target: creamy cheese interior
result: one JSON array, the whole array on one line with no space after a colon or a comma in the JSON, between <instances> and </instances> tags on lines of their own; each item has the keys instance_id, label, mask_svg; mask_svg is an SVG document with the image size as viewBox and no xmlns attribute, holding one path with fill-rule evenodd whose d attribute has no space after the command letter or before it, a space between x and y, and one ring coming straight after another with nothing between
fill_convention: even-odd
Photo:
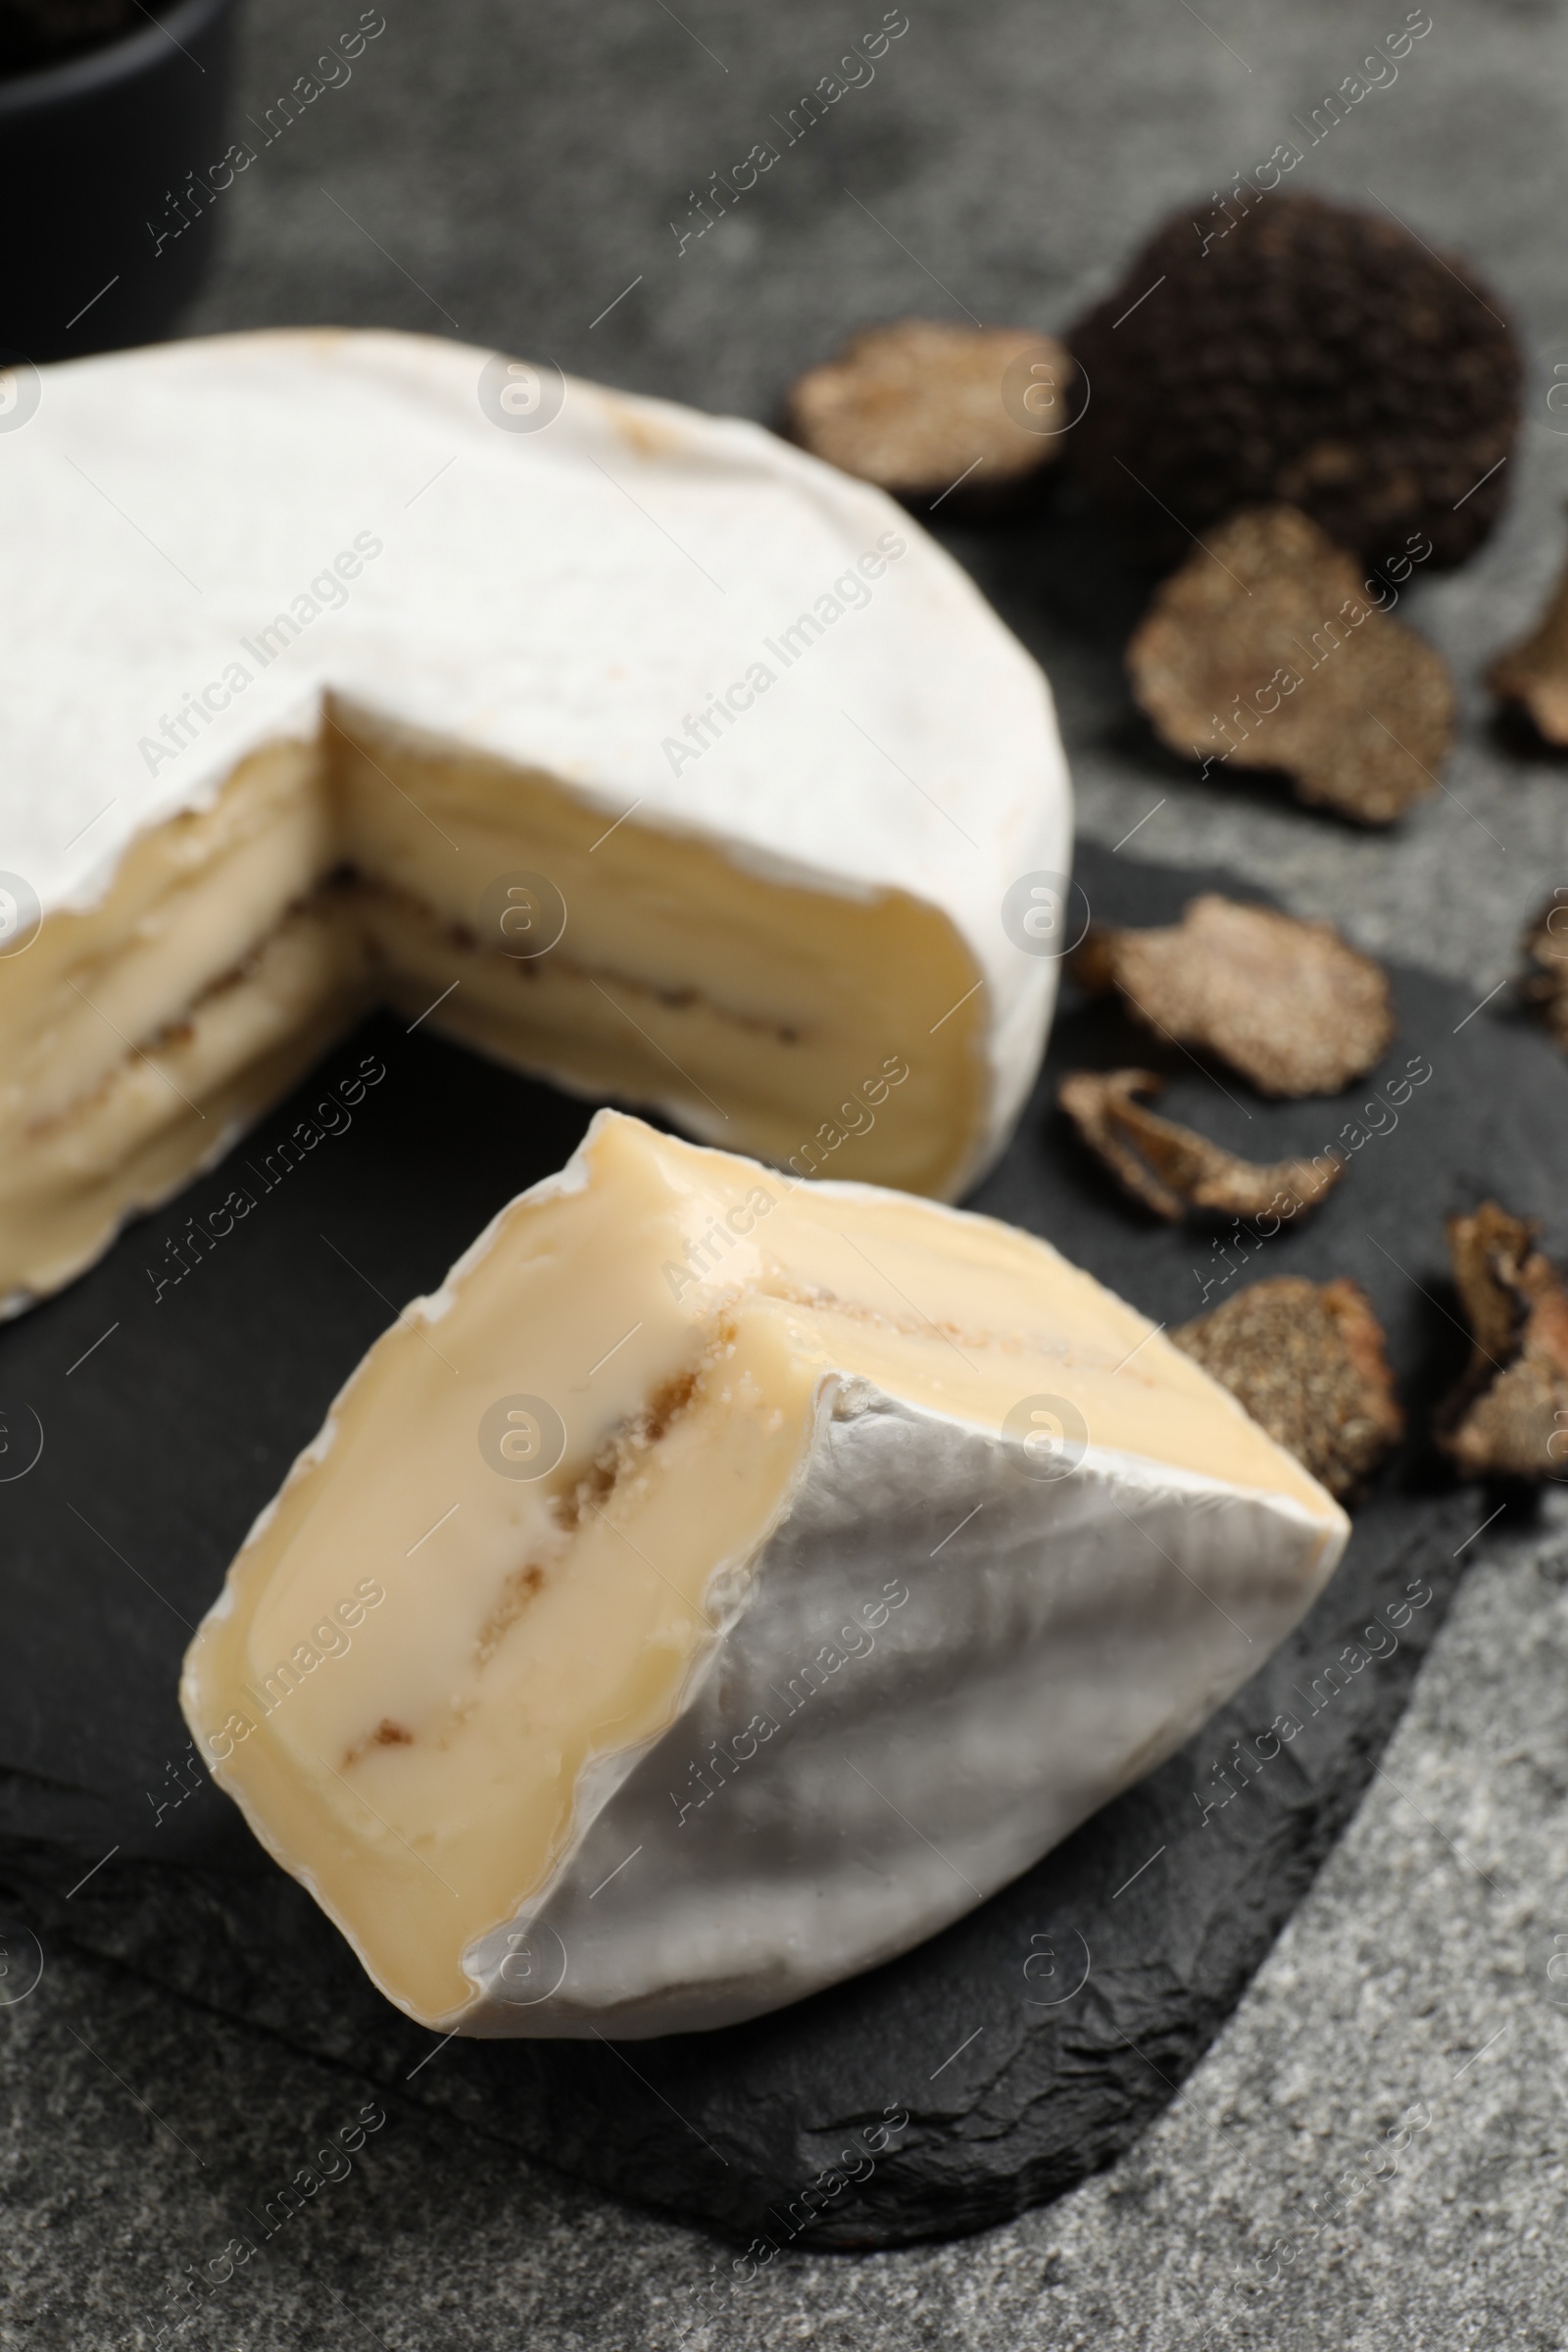
<instances>
[{"instance_id":1,"label":"creamy cheese interior","mask_svg":"<svg viewBox=\"0 0 1568 2352\"><path fill-rule=\"evenodd\" d=\"M463 752L336 706L316 741L274 743L243 760L211 808L184 813L140 837L98 906L52 916L24 952L0 958L0 1298L15 1306L65 1282L99 1250L123 1217L167 1195L294 1081L327 1041L379 997L484 1051L590 1093L660 1102L701 1136L794 1167L938 1194L950 1188L971 1146L986 1085L981 1044L990 1011L973 957L945 914L899 891L857 899L745 869L701 837L604 816L546 775ZM516 873L544 875L565 916L561 937L533 957L505 953L495 895Z\"/></svg>"},{"instance_id":2,"label":"creamy cheese interior","mask_svg":"<svg viewBox=\"0 0 1568 2352\"><path fill-rule=\"evenodd\" d=\"M1030 1236L904 1197L804 1184L603 1112L567 1176L507 1208L432 1300L416 1302L370 1350L270 1512L257 1525L188 1655L181 1698L197 1743L276 1857L311 1886L389 1997L432 2026L454 2027L474 1995L464 1951L539 1895L580 1828L585 1774L664 1731L791 1496L834 1375L860 1376L912 1404L999 1433L1022 1399L1049 1394L1077 1407L1092 1445L1292 1499L1330 1532L1341 1516L1316 1484L1148 1321Z\"/></svg>"}]
</instances>

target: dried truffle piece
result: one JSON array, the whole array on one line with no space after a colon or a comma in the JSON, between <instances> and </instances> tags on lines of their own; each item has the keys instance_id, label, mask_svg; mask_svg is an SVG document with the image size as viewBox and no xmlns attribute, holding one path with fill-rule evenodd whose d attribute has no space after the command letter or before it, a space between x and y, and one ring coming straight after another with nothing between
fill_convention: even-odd
<instances>
[{"instance_id":1,"label":"dried truffle piece","mask_svg":"<svg viewBox=\"0 0 1568 2352\"><path fill-rule=\"evenodd\" d=\"M839 468L915 504L946 497L962 480L954 502L973 508L1017 490L1057 457L1068 416L1074 364L1060 343L1029 330L977 329L921 319L906 319L872 328L852 338L836 359L802 375L785 398L785 425L791 438Z\"/></svg>"},{"instance_id":2,"label":"dried truffle piece","mask_svg":"<svg viewBox=\"0 0 1568 2352\"><path fill-rule=\"evenodd\" d=\"M1488 672L1488 685L1499 700L1523 706L1542 737L1555 746L1568 746L1568 571L1567 567L1534 629L1516 645L1506 649L1494 660Z\"/></svg>"},{"instance_id":3,"label":"dried truffle piece","mask_svg":"<svg viewBox=\"0 0 1568 2352\"><path fill-rule=\"evenodd\" d=\"M1458 256L1431 251L1389 218L1285 192L1247 191L1171 215L1136 256L1122 281L1066 337L1092 387L1092 401L1073 437L1073 465L1098 498L1117 511L1138 538L1174 560L1214 519L1247 503L1285 500L1309 512L1335 539L1376 563L1403 554L1425 536L1439 564L1461 563L1486 536L1501 508L1518 421L1522 366L1503 304Z\"/></svg>"},{"instance_id":4,"label":"dried truffle piece","mask_svg":"<svg viewBox=\"0 0 1568 2352\"><path fill-rule=\"evenodd\" d=\"M1471 1213L1448 1219L1447 1231L1456 1288L1472 1332L1472 1355L1463 1380L1439 1416L1439 1444L1465 1474L1539 1480L1568 1469L1568 1292L1547 1257L1534 1247L1539 1228L1535 1221L1515 1218L1493 1200Z\"/></svg>"},{"instance_id":5,"label":"dried truffle piece","mask_svg":"<svg viewBox=\"0 0 1568 2352\"><path fill-rule=\"evenodd\" d=\"M1360 1286L1343 1277L1321 1285L1295 1276L1258 1281L1204 1316L1174 1331L1170 1338L1235 1396L1250 1415L1340 1499L1356 1493L1400 1435L1405 1424L1385 1353L1384 1334Z\"/></svg>"},{"instance_id":6,"label":"dried truffle piece","mask_svg":"<svg viewBox=\"0 0 1568 2352\"><path fill-rule=\"evenodd\" d=\"M1143 930L1093 928L1070 963L1075 976L1092 989L1114 985L1137 1017L1174 1044L1211 1049L1267 1095L1288 1097L1336 1092L1376 1065L1393 1038L1395 1025L1388 979L1376 960L1348 946L1333 926L1205 893L1189 903L1179 925Z\"/></svg>"},{"instance_id":7,"label":"dried truffle piece","mask_svg":"<svg viewBox=\"0 0 1568 2352\"><path fill-rule=\"evenodd\" d=\"M1523 980L1520 991L1528 1001L1541 1005L1547 1025L1558 1044L1568 1051L1568 888L1560 886L1528 926L1521 942L1524 951L1538 969Z\"/></svg>"},{"instance_id":8,"label":"dried truffle piece","mask_svg":"<svg viewBox=\"0 0 1568 2352\"><path fill-rule=\"evenodd\" d=\"M1437 773L1451 745L1456 708L1455 690L1441 655L1379 607L1389 601L1384 582L1363 581L1359 565L1297 509L1277 507L1240 513L1219 528L1160 589L1127 648L1126 664L1135 697L1165 745L1184 757L1202 758L1204 775L1225 766L1284 770L1299 798L1368 824L1388 824L1437 786Z\"/></svg>"},{"instance_id":9,"label":"dried truffle piece","mask_svg":"<svg viewBox=\"0 0 1568 2352\"><path fill-rule=\"evenodd\" d=\"M1151 1072L1133 1069L1102 1073L1082 1071L1069 1074L1058 1089L1058 1101L1086 1144L1107 1164L1129 1193L1161 1217L1176 1222L1188 1208L1244 1218L1263 1217L1286 1202L1283 1214L1293 1215L1319 1202L1343 1175L1346 1162L1335 1153L1263 1165L1232 1154L1195 1131L1146 1109L1137 1098L1162 1093L1164 1081Z\"/></svg>"}]
</instances>

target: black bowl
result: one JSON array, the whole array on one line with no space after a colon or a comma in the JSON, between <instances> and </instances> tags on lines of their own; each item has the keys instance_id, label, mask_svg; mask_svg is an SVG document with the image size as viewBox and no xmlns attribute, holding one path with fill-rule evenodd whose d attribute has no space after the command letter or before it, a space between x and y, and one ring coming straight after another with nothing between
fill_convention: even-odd
<instances>
[{"instance_id":1,"label":"black bowl","mask_svg":"<svg viewBox=\"0 0 1568 2352\"><path fill-rule=\"evenodd\" d=\"M51 360L163 338L199 286L211 247L213 219L223 198L211 179L220 175L234 0L175 0L129 35L61 63L0 80L0 215L7 226L0 274L0 349L8 359Z\"/></svg>"}]
</instances>

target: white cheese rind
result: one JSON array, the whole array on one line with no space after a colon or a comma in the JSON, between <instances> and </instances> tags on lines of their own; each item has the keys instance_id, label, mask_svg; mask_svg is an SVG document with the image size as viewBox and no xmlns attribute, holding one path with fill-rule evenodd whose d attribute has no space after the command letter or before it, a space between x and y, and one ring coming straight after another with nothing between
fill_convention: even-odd
<instances>
[{"instance_id":1,"label":"white cheese rind","mask_svg":"<svg viewBox=\"0 0 1568 2352\"><path fill-rule=\"evenodd\" d=\"M549 772L612 821L636 804L639 821L713 841L738 866L857 899L901 890L949 916L986 977L989 1098L960 1189L1004 1140L1037 1066L1058 967L1008 940L1000 907L1018 876L1069 867L1071 806L1046 680L954 563L888 500L756 427L567 380L560 415L535 433L503 430L480 401L491 354L437 339L388 333L297 331L212 338L45 368L38 413L0 445L0 531L33 555L2 591L11 681L0 714L0 869L20 874L49 912L98 904L135 839L184 810L210 806L237 762L263 743L315 729L326 691L430 736ZM706 749L680 751L686 721L760 662L774 679ZM176 757L159 748L164 720L211 688L211 709ZM258 633L313 603L294 640L263 666ZM779 648L803 612L822 629L787 666ZM903 551L868 582L856 567L890 535ZM358 571L334 586L333 560L359 546Z\"/></svg>"},{"instance_id":2,"label":"white cheese rind","mask_svg":"<svg viewBox=\"0 0 1568 2352\"><path fill-rule=\"evenodd\" d=\"M1169 1754L1250 1676L1304 1613L1336 1566L1348 1535L1292 1500L1092 1448L1069 1477L1044 1482L1021 1470L1017 1445L907 1405L869 1385L825 1383L816 1438L791 1507L755 1564L674 1724L642 1757L608 1759L604 1778L578 1786L579 1836L541 1896L464 1956L480 2000L461 2014L466 2034L647 2036L719 2027L768 2011L907 1950L1019 1875L1102 1805Z\"/></svg>"}]
</instances>

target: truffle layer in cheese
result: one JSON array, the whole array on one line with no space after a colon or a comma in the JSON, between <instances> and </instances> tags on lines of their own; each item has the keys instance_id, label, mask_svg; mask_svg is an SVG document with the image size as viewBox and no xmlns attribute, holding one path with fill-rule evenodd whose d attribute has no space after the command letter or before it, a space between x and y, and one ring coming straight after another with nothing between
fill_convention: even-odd
<instances>
[{"instance_id":1,"label":"truffle layer in cheese","mask_svg":"<svg viewBox=\"0 0 1568 2352\"><path fill-rule=\"evenodd\" d=\"M1057 967L1003 920L1007 891L1069 862L1068 785L1045 680L953 564L892 504L756 428L569 383L538 431L515 432L488 394L496 357L418 337L349 333L239 335L49 368L36 414L6 439L0 530L29 557L0 593L12 676L0 714L0 1312L58 1287L289 1085L314 1050L378 999L505 1059L578 1089L655 1102L691 1131L801 1169L954 1195L1000 1146L1037 1067ZM315 935L311 967L290 948L285 985L273 943Z\"/></svg>"},{"instance_id":2,"label":"truffle layer in cheese","mask_svg":"<svg viewBox=\"0 0 1568 2352\"><path fill-rule=\"evenodd\" d=\"M313 1890L387 1995L430 2026L487 2034L662 2033L753 2015L905 1949L1005 1881L1180 1741L1256 1665L1315 1595L1344 1544L1344 1513L1220 1389L1137 1314L1040 1242L988 1221L858 1185L807 1185L602 1112L567 1169L503 1210L432 1298L416 1301L369 1352L247 1543L188 1654L181 1697L197 1744L271 1851Z\"/></svg>"}]
</instances>

